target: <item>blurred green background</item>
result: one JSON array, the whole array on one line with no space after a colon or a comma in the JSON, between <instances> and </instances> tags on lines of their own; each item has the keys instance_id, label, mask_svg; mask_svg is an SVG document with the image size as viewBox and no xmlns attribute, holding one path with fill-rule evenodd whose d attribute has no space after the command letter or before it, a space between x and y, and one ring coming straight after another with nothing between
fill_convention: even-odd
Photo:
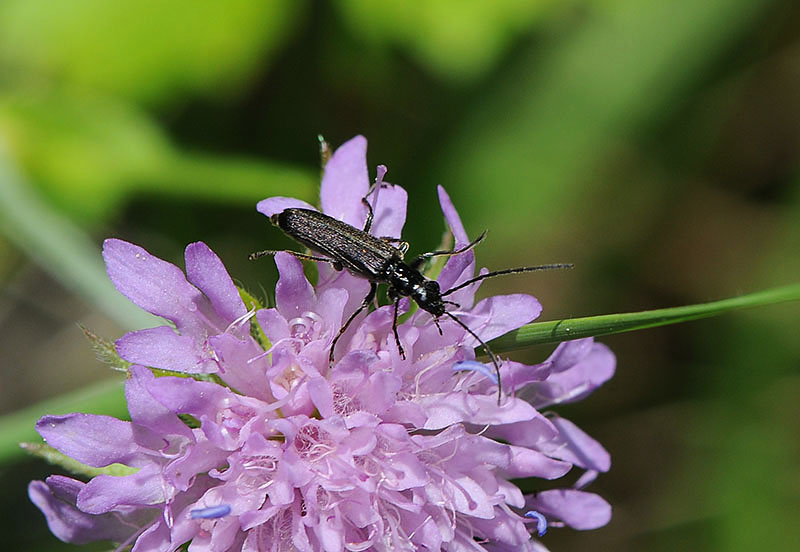
<instances>
[{"instance_id":1,"label":"blurred green background","mask_svg":"<svg viewBox=\"0 0 800 552\"><path fill-rule=\"evenodd\" d=\"M317 133L336 145L361 132L369 139L369 163L389 166L387 179L410 190L409 220L405 232L413 253L433 249L444 231L434 186L446 186L472 235L489 228L489 239L478 251L479 263L494 268L551 262L574 262L575 270L500 279L484 284L483 293L525 290L541 298L545 319L647 309L699 302L794 282L800 273L800 4L789 0L538 0L445 0L430 2L185 1L5 0L0 5L0 409L3 415L116 376L94 359L77 322L110 339L150 322L106 283L98 251L103 237L122 237L180 265L185 244L202 239L218 252L236 279L256 293L274 288L275 272L270 261L247 262L249 252L292 245L253 208L257 200L274 194L316 200L319 172ZM613 468L591 487L615 506L609 526L589 533L552 529L543 542L555 552L593 550L700 551L800 550L800 348L798 307L792 303L678 326L604 338L618 355L618 375L588 400L560 410L600 440L612 452ZM2 459L0 521L9 551L78 550L51 537L41 514L27 501L26 482L52 472L46 464L19 456ZM550 353L544 346L514 356L534 363Z\"/></svg>"}]
</instances>

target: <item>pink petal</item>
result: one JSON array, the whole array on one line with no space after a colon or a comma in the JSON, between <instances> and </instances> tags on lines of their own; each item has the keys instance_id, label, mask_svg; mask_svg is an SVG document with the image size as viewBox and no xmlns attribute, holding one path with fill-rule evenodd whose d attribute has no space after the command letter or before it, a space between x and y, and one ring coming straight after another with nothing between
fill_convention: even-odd
<instances>
[{"instance_id":1,"label":"pink petal","mask_svg":"<svg viewBox=\"0 0 800 552\"><path fill-rule=\"evenodd\" d=\"M334 290L347 293L347 298L342 310L342 313L348 316L353 312L361 305L369 290L369 283L366 279L352 275L347 270L336 271L330 266L326 264L318 264L319 274L319 279L316 289L319 296L321 297L327 292Z\"/></svg>"},{"instance_id":2,"label":"pink petal","mask_svg":"<svg viewBox=\"0 0 800 552\"><path fill-rule=\"evenodd\" d=\"M170 549L171 540L170 537L170 530L163 520L159 520L144 531L136 540L131 552L148 552L156 550L166 550Z\"/></svg>"},{"instance_id":3,"label":"pink petal","mask_svg":"<svg viewBox=\"0 0 800 552\"><path fill-rule=\"evenodd\" d=\"M554 518L562 521L569 526L578 530L587 530L599 528L607 524L611 517L611 506L598 495L570 489L558 489L539 492L527 502L526 509L538 511L550 518Z\"/></svg>"},{"instance_id":4,"label":"pink petal","mask_svg":"<svg viewBox=\"0 0 800 552\"><path fill-rule=\"evenodd\" d=\"M332 288L321 291L317 290L318 300L315 307L315 311L325 323L330 324L333 330L337 332L340 326L343 322L343 313L349 299L349 295L347 291L343 289Z\"/></svg>"},{"instance_id":5,"label":"pink petal","mask_svg":"<svg viewBox=\"0 0 800 552\"><path fill-rule=\"evenodd\" d=\"M407 200L407 193L402 187L395 185L391 185L377 189L370 197L370 201L374 201L374 195L377 194L378 198L376 206L374 209L374 218L372 228L370 232L372 235L383 238L400 238L406 218Z\"/></svg>"},{"instance_id":6,"label":"pink petal","mask_svg":"<svg viewBox=\"0 0 800 552\"><path fill-rule=\"evenodd\" d=\"M440 395L427 395L422 397L417 401L423 406L428 417L424 429L441 429L461 422L479 425L489 424L493 425L508 424L538 418L542 416L527 402L519 400L508 400L501 406L497 406L497 395L471 395L459 391Z\"/></svg>"},{"instance_id":7,"label":"pink petal","mask_svg":"<svg viewBox=\"0 0 800 552\"><path fill-rule=\"evenodd\" d=\"M560 343L547 360L553 364L553 370L557 372L563 371L570 368L582 360L589 355L594 344L594 339L589 337Z\"/></svg>"},{"instance_id":8,"label":"pink petal","mask_svg":"<svg viewBox=\"0 0 800 552\"><path fill-rule=\"evenodd\" d=\"M539 316L542 310L541 305L537 299L529 295L521 294L513 294L489 297L481 301L466 315L461 316L462 321L464 322L485 341L501 336L530 322Z\"/></svg>"},{"instance_id":9,"label":"pink petal","mask_svg":"<svg viewBox=\"0 0 800 552\"><path fill-rule=\"evenodd\" d=\"M393 454L388 460L390 469L396 473L397 478L386 481L387 487L393 490L400 491L423 486L430 482L430 476L426 467L420 461L415 454L408 452Z\"/></svg>"},{"instance_id":10,"label":"pink petal","mask_svg":"<svg viewBox=\"0 0 800 552\"><path fill-rule=\"evenodd\" d=\"M501 369L502 378L504 389L516 391L531 383L537 383L546 380L552 372L552 365L549 360L539 364L531 365L527 365L514 361L508 360L504 360Z\"/></svg>"},{"instance_id":11,"label":"pink petal","mask_svg":"<svg viewBox=\"0 0 800 552\"><path fill-rule=\"evenodd\" d=\"M512 455L511 463L503 469L509 478L538 477L551 480L561 477L570 471L572 467L570 463L553 459L542 453L525 447L520 447L509 445Z\"/></svg>"},{"instance_id":12,"label":"pink petal","mask_svg":"<svg viewBox=\"0 0 800 552\"><path fill-rule=\"evenodd\" d=\"M455 510L464 514L478 518L487 519L492 519L494 516L494 508L487 494L479 484L470 478L465 476L453 478L454 483L450 485L449 481L443 481L442 490L445 495L451 502L452 506Z\"/></svg>"},{"instance_id":13,"label":"pink petal","mask_svg":"<svg viewBox=\"0 0 800 552\"><path fill-rule=\"evenodd\" d=\"M208 298L215 311L226 323L230 323L244 315L247 310L236 287L219 257L204 242L196 242L188 245L185 251L186 273L189 281L199 288Z\"/></svg>"},{"instance_id":14,"label":"pink petal","mask_svg":"<svg viewBox=\"0 0 800 552\"><path fill-rule=\"evenodd\" d=\"M583 399L613 376L616 364L616 357L604 344L594 343L585 356L575 364L564 370L550 375L545 382L532 384L536 394L535 404L539 407L546 405L577 401Z\"/></svg>"},{"instance_id":15,"label":"pink petal","mask_svg":"<svg viewBox=\"0 0 800 552\"><path fill-rule=\"evenodd\" d=\"M547 441L553 439L557 434L557 430L553 424L543 415L539 414L538 416L530 420L513 423L494 426L487 430L486 435L496 439L504 440L511 444L526 447L533 447L543 441Z\"/></svg>"},{"instance_id":16,"label":"pink petal","mask_svg":"<svg viewBox=\"0 0 800 552\"><path fill-rule=\"evenodd\" d=\"M215 419L221 408L229 408L240 403L239 397L226 388L215 383L198 381L188 378L165 376L151 381L147 387L154 398L173 412L179 414L183 413L190 414L198 419L204 417Z\"/></svg>"},{"instance_id":17,"label":"pink petal","mask_svg":"<svg viewBox=\"0 0 800 552\"><path fill-rule=\"evenodd\" d=\"M189 489L198 474L206 473L212 469L227 463L229 451L219 449L216 445L206 440L202 440L197 443L186 448L183 454L169 463L163 470L163 477L179 491L185 491Z\"/></svg>"},{"instance_id":18,"label":"pink petal","mask_svg":"<svg viewBox=\"0 0 800 552\"><path fill-rule=\"evenodd\" d=\"M146 311L174 322L182 334L195 335L202 332L203 326L197 319L198 304L206 300L197 289L187 281L182 271L177 267L152 255L141 247L116 239L109 239L104 242L103 253L110 279L121 293Z\"/></svg>"},{"instance_id":19,"label":"pink petal","mask_svg":"<svg viewBox=\"0 0 800 552\"><path fill-rule=\"evenodd\" d=\"M98 475L88 482L78 495L77 506L84 512L95 514L100 514L108 512L122 506L142 506L155 505L163 502L166 498L164 492L164 485L160 475L160 467L153 465L144 467L136 473L124 476Z\"/></svg>"},{"instance_id":20,"label":"pink petal","mask_svg":"<svg viewBox=\"0 0 800 552\"><path fill-rule=\"evenodd\" d=\"M186 438L192 438L192 431L176 415L153 397L147 387L156 379L151 370L141 366L133 365L130 369L130 375L125 385L125 394L131 419L134 423L165 435L180 435Z\"/></svg>"},{"instance_id":21,"label":"pink petal","mask_svg":"<svg viewBox=\"0 0 800 552\"><path fill-rule=\"evenodd\" d=\"M269 217L273 215L281 212L289 208L298 208L314 210L318 210L311 205L301 200L295 198L275 196L262 200L257 203L257 211Z\"/></svg>"},{"instance_id":22,"label":"pink petal","mask_svg":"<svg viewBox=\"0 0 800 552\"><path fill-rule=\"evenodd\" d=\"M289 321L294 318L302 316L304 312L312 311L316 301L314 289L308 281L305 276L301 262L290 254L281 252L275 255L275 260L279 273L279 278L276 288L275 295L276 305L281 314Z\"/></svg>"},{"instance_id":23,"label":"pink petal","mask_svg":"<svg viewBox=\"0 0 800 552\"><path fill-rule=\"evenodd\" d=\"M380 371L370 375L368 387L364 396L359 397L359 402L366 410L375 414L381 415L395 404L399 392L402 386L402 381L398 376L386 372Z\"/></svg>"},{"instance_id":24,"label":"pink petal","mask_svg":"<svg viewBox=\"0 0 800 552\"><path fill-rule=\"evenodd\" d=\"M61 416L44 416L36 423L36 429L48 444L65 454L85 464L95 467L104 467L114 463L118 463L134 466L141 465L146 459L135 439L148 439L149 446L155 443L163 445L164 440L143 430L138 430L130 423L107 416L74 413Z\"/></svg>"},{"instance_id":25,"label":"pink petal","mask_svg":"<svg viewBox=\"0 0 800 552\"><path fill-rule=\"evenodd\" d=\"M241 340L230 334L223 334L209 338L208 342L220 364L221 368L218 374L223 381L239 392L252 397L267 401L274 400L267 389L265 372L268 366L267 358L263 357L251 362L251 360L264 353L253 340L249 338Z\"/></svg>"},{"instance_id":26,"label":"pink petal","mask_svg":"<svg viewBox=\"0 0 800 552\"><path fill-rule=\"evenodd\" d=\"M366 160L367 142L363 136L356 136L338 148L326 164L320 190L320 195L322 211L326 214L360 229L363 227L367 212L362 200L370 187Z\"/></svg>"},{"instance_id":27,"label":"pink petal","mask_svg":"<svg viewBox=\"0 0 800 552\"><path fill-rule=\"evenodd\" d=\"M286 318L274 308L262 309L257 312L256 316L258 323L270 341L273 345L282 339L289 337L289 328Z\"/></svg>"},{"instance_id":28,"label":"pink petal","mask_svg":"<svg viewBox=\"0 0 800 552\"><path fill-rule=\"evenodd\" d=\"M319 376L311 379L307 384L307 386L310 398L323 419L329 417L336 415L334 408L334 402L333 393L330 385L325 378Z\"/></svg>"},{"instance_id":29,"label":"pink petal","mask_svg":"<svg viewBox=\"0 0 800 552\"><path fill-rule=\"evenodd\" d=\"M471 250L461 254L449 257L437 279L442 291L445 292L454 287L459 283L469 280L475 275L475 259L474 254ZM457 303L463 308L469 308L472 304L474 293L478 286L474 285L453 294L448 299ZM466 245L469 241L458 217L453 210L454 220L448 220L448 224L454 224L450 227L453 234L460 233L460 238L456 235L455 248Z\"/></svg>"},{"instance_id":30,"label":"pink petal","mask_svg":"<svg viewBox=\"0 0 800 552\"><path fill-rule=\"evenodd\" d=\"M101 515L93 515L80 511L76 505L77 497L81 489L85 488L85 483L63 476L54 475L47 478L46 482L32 481L27 488L30 499L44 514L51 532L63 541L75 544L82 544L99 540L110 540L120 542L125 541L136 528L128 525L115 514Z\"/></svg>"},{"instance_id":31,"label":"pink petal","mask_svg":"<svg viewBox=\"0 0 800 552\"><path fill-rule=\"evenodd\" d=\"M442 186L438 186L437 189L440 205L448 225L454 237L456 248L468 244L470 241L455 207L446 191Z\"/></svg>"},{"instance_id":32,"label":"pink petal","mask_svg":"<svg viewBox=\"0 0 800 552\"><path fill-rule=\"evenodd\" d=\"M551 441L544 443L537 448L552 457L561 459L586 469L607 472L610 468L610 454L595 440L569 420L556 416L551 416L550 419L559 431L558 437Z\"/></svg>"},{"instance_id":33,"label":"pink petal","mask_svg":"<svg viewBox=\"0 0 800 552\"><path fill-rule=\"evenodd\" d=\"M179 335L169 326L161 326L128 333L116 342L117 349L121 357L127 361L151 367L190 373L213 373L217 371L217 365L209 358L203 358L200 353L200 349L192 337Z\"/></svg>"},{"instance_id":34,"label":"pink petal","mask_svg":"<svg viewBox=\"0 0 800 552\"><path fill-rule=\"evenodd\" d=\"M479 531L482 536L497 544L503 543L501 546L494 546L490 549L496 552L503 551L512 552L530 552L528 545L531 536L527 528L521 521L508 519L504 520L493 519L487 520L476 519L470 521L470 525Z\"/></svg>"}]
</instances>

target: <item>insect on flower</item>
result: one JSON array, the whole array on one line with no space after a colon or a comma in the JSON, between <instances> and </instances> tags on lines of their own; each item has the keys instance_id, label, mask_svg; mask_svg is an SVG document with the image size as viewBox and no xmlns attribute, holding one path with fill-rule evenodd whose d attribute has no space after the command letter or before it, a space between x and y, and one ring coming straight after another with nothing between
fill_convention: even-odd
<instances>
[{"instance_id":1,"label":"insect on flower","mask_svg":"<svg viewBox=\"0 0 800 552\"><path fill-rule=\"evenodd\" d=\"M250 307L219 257L201 241L187 246L184 270L118 238L104 241L103 254L110 280L126 298L165 321L157 326L127 333L113 344L120 361L129 363L125 389L130 421L82 413L44 416L35 427L51 448L92 470L81 470L87 481L57 474L29 484L29 497L44 514L51 531L66 543L111 540L118 549L251 551L262 550L356 550L380 552L407 550L542 551L541 537L550 528L595 529L610 521L611 505L583 487L611 466L609 452L573 423L550 410L552 406L582 399L614 375L615 357L607 347L588 338L563 343L541 364L529 365L502 359L503 403L495 401L497 366L475 361L475 347L537 319L543 307L536 298L523 292L476 299L474 247L447 192L439 186L439 204L455 243L451 251L433 252L411 262L402 261L409 247L400 238L407 211L405 189L383 182L383 166L371 194L366 162L366 139L356 136L336 150L325 167L320 190L320 213L299 199L276 196L261 200L255 209L289 229L290 235L316 251L300 253L277 252L274 308ZM381 283L387 287L395 304L380 306L365 317L365 309ZM448 258L434 282L421 270L425 260L438 254ZM318 282L310 283L299 259L320 259ZM549 483L533 495L524 491L513 480L531 478ZM391 307L403 313L412 299L422 307L399 322ZM568 474L576 483L552 484ZM169 370L177 375L156 374L153 370Z\"/></svg>"},{"instance_id":2,"label":"insect on flower","mask_svg":"<svg viewBox=\"0 0 800 552\"><path fill-rule=\"evenodd\" d=\"M424 276L419 270L429 259L439 256L454 256L470 251L486 237L485 230L478 238L461 248L423 253L407 264L403 258L409 247L408 243L397 239L377 237L370 234L375 213L368 197L384 184L375 181L362 201L368 210L364 228L360 229L315 210L299 208L288 208L271 216L270 221L291 238L323 256L287 251L299 259L328 263L338 270L347 269L351 274L370 281L370 289L360 305L344 323L332 341L329 353L329 363L333 365L336 344L355 318L374 301L379 283L388 285L387 296L394 306L392 328L396 345L401 358L406 358L398 333L397 326L399 301L404 297L411 297L421 309L431 314L440 334L439 318L444 316L452 320L478 341L491 360L497 379L499 404L502 396L499 360L488 345L458 317L446 309L446 305L460 306L444 297L476 282L495 276L554 269L571 268L571 264L562 263L512 268L481 274L444 291L440 289L439 283ZM251 254L250 260L279 252L274 250L266 250Z\"/></svg>"}]
</instances>

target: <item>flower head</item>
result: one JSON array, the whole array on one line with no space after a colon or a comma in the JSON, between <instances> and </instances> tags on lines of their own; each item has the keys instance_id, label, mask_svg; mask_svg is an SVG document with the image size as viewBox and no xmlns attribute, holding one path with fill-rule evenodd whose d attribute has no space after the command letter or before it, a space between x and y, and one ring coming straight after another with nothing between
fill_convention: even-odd
<instances>
[{"instance_id":1,"label":"flower head","mask_svg":"<svg viewBox=\"0 0 800 552\"><path fill-rule=\"evenodd\" d=\"M98 475L86 483L60 475L31 483L29 493L57 536L66 541L110 540L132 546L132 551L176 550L190 541L191 551L543 550L538 540L549 524L589 529L604 525L611 509L601 497L579 489L610 466L607 452L573 423L541 409L584 397L613 374L615 361L609 349L588 339L564 343L542 364L529 366L504 359L501 368L503 400L497 404L497 375L475 359L475 338L447 317L437 322L421 309L402 317L397 330L406 354L401 356L394 339L392 305L382 306L358 316L339 341L333 365L327 360L331 344L342 325L362 302L370 286L363 278L321 263L316 286L307 281L300 260L285 252L274 256L280 274L275 291L275 307L249 312L219 258L201 242L186 248L186 274L135 245L108 239L103 249L109 275L119 291L143 308L172 324L127 334L116 343L120 355L132 364L125 390L131 421L84 414L42 417L36 428L52 447L92 467L122 464L134 469L128 475ZM369 188L365 138L356 137L339 148L326 165L321 191L322 211L361 229L368 212L362 201ZM457 316L485 342L532 321L542 312L538 300L522 293L474 301L477 282L450 295ZM374 204L373 236L399 239L406 213L406 191L382 182L385 168L379 168ZM449 258L437 280L444 291L475 276L475 258L470 251ZM576 485L526 495L511 481L517 478L558 479L573 468L586 470ZM470 243L452 202L441 187L438 198L457 247ZM314 208L294 198L268 198L257 209L268 217L289 207ZM162 368L196 377L155 376L150 368ZM410 311L408 298L400 302L401 314ZM201 381L200 374L215 374L216 381Z\"/></svg>"}]
</instances>

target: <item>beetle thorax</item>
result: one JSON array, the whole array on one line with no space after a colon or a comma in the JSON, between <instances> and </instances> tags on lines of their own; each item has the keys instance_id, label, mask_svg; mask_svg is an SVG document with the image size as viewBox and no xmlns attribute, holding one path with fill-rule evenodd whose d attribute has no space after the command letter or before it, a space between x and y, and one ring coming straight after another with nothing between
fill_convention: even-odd
<instances>
[{"instance_id":1,"label":"beetle thorax","mask_svg":"<svg viewBox=\"0 0 800 552\"><path fill-rule=\"evenodd\" d=\"M433 280L424 279L423 281L414 285L412 291L411 296L417 303L419 307L437 317L441 316L445 310L445 306L442 300L439 284Z\"/></svg>"}]
</instances>

